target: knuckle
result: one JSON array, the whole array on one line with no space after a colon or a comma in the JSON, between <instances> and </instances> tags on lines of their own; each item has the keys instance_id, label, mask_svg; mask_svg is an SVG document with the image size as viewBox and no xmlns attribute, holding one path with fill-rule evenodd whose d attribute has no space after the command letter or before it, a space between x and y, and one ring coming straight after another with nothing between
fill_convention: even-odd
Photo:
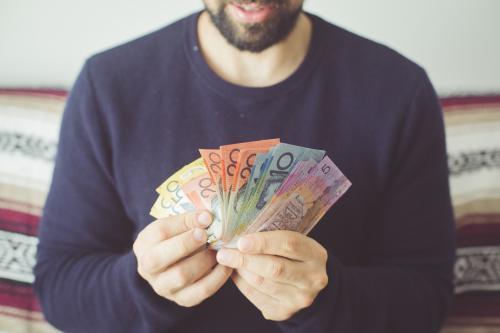
<instances>
[{"instance_id":1,"label":"knuckle","mask_svg":"<svg viewBox=\"0 0 500 333\"><path fill-rule=\"evenodd\" d=\"M328 253L326 249L322 247L320 247L319 253L319 257L322 262L327 262L328 258Z\"/></svg>"},{"instance_id":2,"label":"knuckle","mask_svg":"<svg viewBox=\"0 0 500 333\"><path fill-rule=\"evenodd\" d=\"M254 284L258 287L262 286L264 283L264 278L262 276L255 274L254 273L253 280Z\"/></svg>"},{"instance_id":3,"label":"knuckle","mask_svg":"<svg viewBox=\"0 0 500 333\"><path fill-rule=\"evenodd\" d=\"M190 252L190 246L192 243L192 241L188 238L192 236L190 235L186 235L180 239L179 240L177 246L175 247L177 250L179 255L181 256L189 253Z\"/></svg>"},{"instance_id":4,"label":"knuckle","mask_svg":"<svg viewBox=\"0 0 500 333\"><path fill-rule=\"evenodd\" d=\"M200 286L199 292L198 294L201 299L205 299L211 296L212 292L212 290L209 286L203 285L204 286Z\"/></svg>"},{"instance_id":5,"label":"knuckle","mask_svg":"<svg viewBox=\"0 0 500 333\"><path fill-rule=\"evenodd\" d=\"M266 320L279 321L283 321L289 319L292 315L291 311L285 310L274 310L268 311L266 310L261 312L263 316Z\"/></svg>"},{"instance_id":6,"label":"knuckle","mask_svg":"<svg viewBox=\"0 0 500 333\"><path fill-rule=\"evenodd\" d=\"M257 234L254 234L251 239L253 243L253 249L258 253L263 253L266 251L267 247L267 243L266 236Z\"/></svg>"},{"instance_id":7,"label":"knuckle","mask_svg":"<svg viewBox=\"0 0 500 333\"><path fill-rule=\"evenodd\" d=\"M168 239L169 237L168 233L166 229L166 225L162 223L160 222L162 221L156 220L151 226L153 232L158 235L160 239Z\"/></svg>"},{"instance_id":8,"label":"knuckle","mask_svg":"<svg viewBox=\"0 0 500 333\"><path fill-rule=\"evenodd\" d=\"M287 320L291 318L293 314L293 312L285 310L280 312L279 317L277 320L282 321Z\"/></svg>"},{"instance_id":9,"label":"knuckle","mask_svg":"<svg viewBox=\"0 0 500 333\"><path fill-rule=\"evenodd\" d=\"M159 295L166 298L169 298L171 294L169 286L162 280L161 279L157 279L154 283L150 283L154 291Z\"/></svg>"},{"instance_id":10,"label":"knuckle","mask_svg":"<svg viewBox=\"0 0 500 333\"><path fill-rule=\"evenodd\" d=\"M270 270L270 274L271 278L275 279L280 277L283 275L284 271L284 263L280 261L275 259L271 261Z\"/></svg>"},{"instance_id":11,"label":"knuckle","mask_svg":"<svg viewBox=\"0 0 500 333\"><path fill-rule=\"evenodd\" d=\"M314 288L320 290L326 287L328 283L328 275L325 273L324 273L317 275L314 279L312 285Z\"/></svg>"},{"instance_id":12,"label":"knuckle","mask_svg":"<svg viewBox=\"0 0 500 333\"><path fill-rule=\"evenodd\" d=\"M239 257L238 261L239 261L237 266L241 268L246 268L248 264L248 261L245 255L239 255Z\"/></svg>"},{"instance_id":13,"label":"knuckle","mask_svg":"<svg viewBox=\"0 0 500 333\"><path fill-rule=\"evenodd\" d=\"M169 233L167 232L166 228L163 227L159 227L155 230L159 238L159 239L164 240L169 239L170 237Z\"/></svg>"},{"instance_id":14,"label":"knuckle","mask_svg":"<svg viewBox=\"0 0 500 333\"><path fill-rule=\"evenodd\" d=\"M299 240L295 237L288 237L285 241L283 245L284 249L287 253L294 253L298 252L300 244L299 245Z\"/></svg>"},{"instance_id":15,"label":"knuckle","mask_svg":"<svg viewBox=\"0 0 500 333\"><path fill-rule=\"evenodd\" d=\"M183 215L182 222L184 230L187 230L191 229L191 225L190 220L191 222L190 215L191 214L186 214L184 217Z\"/></svg>"},{"instance_id":16,"label":"knuckle","mask_svg":"<svg viewBox=\"0 0 500 333\"><path fill-rule=\"evenodd\" d=\"M325 273L325 274L320 275L322 276L318 279L319 285L320 283L321 289L322 289L328 285L329 279L327 274Z\"/></svg>"},{"instance_id":17,"label":"knuckle","mask_svg":"<svg viewBox=\"0 0 500 333\"><path fill-rule=\"evenodd\" d=\"M180 267L175 267L177 268L172 268L171 272L173 281L173 284L179 287L186 286L189 282L189 275L185 270Z\"/></svg>"},{"instance_id":18,"label":"knuckle","mask_svg":"<svg viewBox=\"0 0 500 333\"><path fill-rule=\"evenodd\" d=\"M158 263L154 255L153 255L149 253L144 253L139 260L139 264L144 272L150 272L156 269L158 265Z\"/></svg>"},{"instance_id":19,"label":"knuckle","mask_svg":"<svg viewBox=\"0 0 500 333\"><path fill-rule=\"evenodd\" d=\"M137 272L142 278L147 279L146 276L147 276L140 265L137 265Z\"/></svg>"},{"instance_id":20,"label":"knuckle","mask_svg":"<svg viewBox=\"0 0 500 333\"><path fill-rule=\"evenodd\" d=\"M199 305L202 301L203 300L196 298L198 299L193 299L188 301L185 306L186 307L193 307Z\"/></svg>"},{"instance_id":21,"label":"knuckle","mask_svg":"<svg viewBox=\"0 0 500 333\"><path fill-rule=\"evenodd\" d=\"M247 267L248 265L248 260L247 256L243 255L240 255L240 266L238 267Z\"/></svg>"},{"instance_id":22,"label":"knuckle","mask_svg":"<svg viewBox=\"0 0 500 333\"><path fill-rule=\"evenodd\" d=\"M312 295L308 294L304 294L299 297L299 308L306 308L310 306L311 306L314 301L314 297Z\"/></svg>"},{"instance_id":23,"label":"knuckle","mask_svg":"<svg viewBox=\"0 0 500 333\"><path fill-rule=\"evenodd\" d=\"M206 299L211 296L212 292L211 288L207 286L202 286L196 290L196 298L191 295L179 296L177 296L172 300L176 303L181 306L186 307L192 307L198 305L204 301Z\"/></svg>"},{"instance_id":24,"label":"knuckle","mask_svg":"<svg viewBox=\"0 0 500 333\"><path fill-rule=\"evenodd\" d=\"M183 215L183 222L185 230L187 230L191 229L197 225L196 221L198 212L190 212Z\"/></svg>"},{"instance_id":25,"label":"knuckle","mask_svg":"<svg viewBox=\"0 0 500 333\"><path fill-rule=\"evenodd\" d=\"M242 288L245 290L245 294L246 293L248 298L252 298L254 297L256 292L254 288L251 288L246 286Z\"/></svg>"},{"instance_id":26,"label":"knuckle","mask_svg":"<svg viewBox=\"0 0 500 333\"><path fill-rule=\"evenodd\" d=\"M276 320L274 319L275 317L274 313L271 312L266 310L262 310L261 312L263 317L267 320Z\"/></svg>"},{"instance_id":27,"label":"knuckle","mask_svg":"<svg viewBox=\"0 0 500 333\"><path fill-rule=\"evenodd\" d=\"M133 253L134 253L137 258L140 252L139 251L141 246L139 238L139 235L136 240L134 242L132 247Z\"/></svg>"},{"instance_id":28,"label":"knuckle","mask_svg":"<svg viewBox=\"0 0 500 333\"><path fill-rule=\"evenodd\" d=\"M141 231L142 235L141 237L144 237L145 233L146 232L144 232L147 228L151 234L155 234L160 239L165 239L169 238L165 225L162 220L157 220L153 222L147 227Z\"/></svg>"},{"instance_id":29,"label":"knuckle","mask_svg":"<svg viewBox=\"0 0 500 333\"><path fill-rule=\"evenodd\" d=\"M189 307L189 305L183 298L175 297L177 298L173 298L172 301L173 301L178 305L182 307Z\"/></svg>"},{"instance_id":30,"label":"knuckle","mask_svg":"<svg viewBox=\"0 0 500 333\"><path fill-rule=\"evenodd\" d=\"M193 300L188 298L182 297L176 297L172 300L178 305L184 307L192 307L198 304L199 302L197 303Z\"/></svg>"},{"instance_id":31,"label":"knuckle","mask_svg":"<svg viewBox=\"0 0 500 333\"><path fill-rule=\"evenodd\" d=\"M146 280L149 280L151 276L151 274L143 268L143 267L139 261L136 269L137 271L137 272L140 276Z\"/></svg>"}]
</instances>

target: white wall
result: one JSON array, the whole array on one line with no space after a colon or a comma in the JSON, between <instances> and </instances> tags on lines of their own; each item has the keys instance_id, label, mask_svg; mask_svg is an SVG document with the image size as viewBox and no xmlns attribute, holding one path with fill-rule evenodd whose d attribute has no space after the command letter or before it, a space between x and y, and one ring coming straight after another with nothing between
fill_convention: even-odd
<instances>
[{"instance_id":1,"label":"white wall","mask_svg":"<svg viewBox=\"0 0 500 333\"><path fill-rule=\"evenodd\" d=\"M389 45L425 67L440 94L486 92L500 92L500 0L307 0L305 8L343 27ZM60 0L0 0L0 86L51 87L70 87L84 59L95 52L123 42L148 32L201 8L201 0L90 0L82 1Z\"/></svg>"}]
</instances>

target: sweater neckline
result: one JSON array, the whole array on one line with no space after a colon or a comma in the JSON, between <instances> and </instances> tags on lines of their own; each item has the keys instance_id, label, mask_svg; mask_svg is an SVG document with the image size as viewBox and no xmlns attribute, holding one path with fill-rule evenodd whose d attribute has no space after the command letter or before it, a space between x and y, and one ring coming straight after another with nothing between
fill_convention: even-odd
<instances>
[{"instance_id":1,"label":"sweater neckline","mask_svg":"<svg viewBox=\"0 0 500 333\"><path fill-rule=\"evenodd\" d=\"M184 31L186 36L184 45L186 54L196 75L200 76L208 88L225 98L234 99L239 99L264 100L280 96L288 93L299 85L314 69L320 63L321 49L321 19L313 14L306 13L311 20L312 24L312 35L308 51L303 61L293 73L283 80L275 84L264 87L247 87L231 83L225 80L215 73L208 65L201 52L199 45L199 40L197 34L197 24L201 11L187 18Z\"/></svg>"}]
</instances>

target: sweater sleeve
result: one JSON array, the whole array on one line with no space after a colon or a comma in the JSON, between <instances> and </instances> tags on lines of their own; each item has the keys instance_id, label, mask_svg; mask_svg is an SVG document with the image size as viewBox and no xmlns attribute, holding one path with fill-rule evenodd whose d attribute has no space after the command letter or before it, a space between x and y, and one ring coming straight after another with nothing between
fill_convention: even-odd
<instances>
[{"instance_id":1,"label":"sweater sleeve","mask_svg":"<svg viewBox=\"0 0 500 333\"><path fill-rule=\"evenodd\" d=\"M150 285L138 275L136 258L131 250L135 235L138 231L125 212L124 205L116 189L112 165L112 152L108 125L95 97L88 61L77 79L67 103L62 122L60 138L52 183L45 206L39 232L39 241L35 271L35 290L39 298L46 319L57 328L69 332L113 332L166 331L193 310L180 307L154 293Z\"/></svg>"},{"instance_id":2,"label":"sweater sleeve","mask_svg":"<svg viewBox=\"0 0 500 333\"><path fill-rule=\"evenodd\" d=\"M449 191L447 159L442 112L435 92L425 73L406 112L397 142L390 172L391 178L371 223L369 242L366 248L368 263L357 267L344 265L332 252L327 265L330 283L319 295L311 307L301 311L289 320L278 324L284 332L317 332L416 333L437 332L449 307L453 290L452 271L454 260L454 221Z\"/></svg>"}]
</instances>

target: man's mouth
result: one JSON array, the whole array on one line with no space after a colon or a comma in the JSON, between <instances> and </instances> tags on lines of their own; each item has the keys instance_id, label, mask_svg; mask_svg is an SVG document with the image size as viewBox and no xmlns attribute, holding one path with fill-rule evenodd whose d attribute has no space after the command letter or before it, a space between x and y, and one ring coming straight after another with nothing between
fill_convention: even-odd
<instances>
[{"instance_id":1,"label":"man's mouth","mask_svg":"<svg viewBox=\"0 0 500 333\"><path fill-rule=\"evenodd\" d=\"M260 23L265 21L274 11L277 8L271 4L262 4L254 2L235 2L231 1L228 5L228 9L231 15L237 21L248 24Z\"/></svg>"}]
</instances>

